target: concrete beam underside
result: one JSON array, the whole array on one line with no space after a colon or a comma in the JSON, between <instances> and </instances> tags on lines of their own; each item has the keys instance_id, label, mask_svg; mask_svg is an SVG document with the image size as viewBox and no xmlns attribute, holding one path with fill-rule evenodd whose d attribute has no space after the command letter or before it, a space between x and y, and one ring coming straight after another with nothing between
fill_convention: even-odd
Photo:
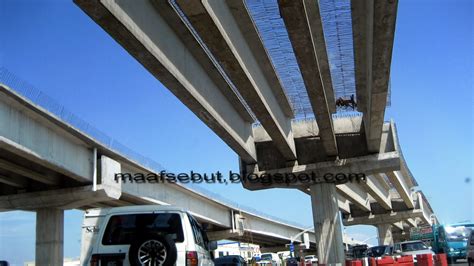
<instances>
[{"instance_id":1,"label":"concrete beam underside","mask_svg":"<svg viewBox=\"0 0 474 266\"><path fill-rule=\"evenodd\" d=\"M0 196L0 210L25 210L29 211L40 208L48 208L69 209L80 208L86 205L93 204L105 201L109 201L117 199L120 197L121 192L102 188L102 186L98 186L97 191L93 191L92 187L90 184L89 186L77 187L35 192L15 194L11 195Z\"/></svg>"},{"instance_id":2,"label":"concrete beam underside","mask_svg":"<svg viewBox=\"0 0 474 266\"><path fill-rule=\"evenodd\" d=\"M253 180L243 180L242 184L246 188L252 190L256 190L274 188L297 188L306 187L312 184L313 182L309 177L308 180L303 178L292 180L288 182L276 178L278 174L283 175L291 173L297 176L303 174L316 177L315 178L314 182L321 181L324 175L329 173L335 175L339 173L363 173L367 176L368 175L387 172L388 169L395 170L400 168L400 158L398 152L389 152L382 154L370 155L336 161L324 162L302 165L267 171L254 172L256 175L260 177L264 174L274 176L271 183L266 183Z\"/></svg>"},{"instance_id":3,"label":"concrete beam underside","mask_svg":"<svg viewBox=\"0 0 474 266\"><path fill-rule=\"evenodd\" d=\"M364 125L367 143L369 151L374 153L379 151L380 138L387 100L394 35L398 1L351 1L354 48L354 58L358 109L364 113Z\"/></svg>"},{"instance_id":4,"label":"concrete beam underside","mask_svg":"<svg viewBox=\"0 0 474 266\"><path fill-rule=\"evenodd\" d=\"M333 123L331 114L335 112L335 104L334 97L328 64L325 44L318 4L308 1L289 1L279 0L280 13L286 26L288 33L304 82L313 111L317 120L321 138L325 151L329 156L336 157L338 152Z\"/></svg>"},{"instance_id":5,"label":"concrete beam underside","mask_svg":"<svg viewBox=\"0 0 474 266\"><path fill-rule=\"evenodd\" d=\"M233 107L236 103L231 101L219 88L215 81L209 76L209 71L215 71L214 67L204 67L210 64L203 65L203 57L196 58L193 52L202 50L194 41L184 43L166 19L159 14L151 1L141 1L137 3L123 0L113 1L106 0L102 1L95 1L75 0L76 4L120 44L197 116L222 139L245 161L249 163L256 162L255 148L253 143L251 123L247 117ZM172 8L168 6L170 16L177 18ZM195 50L187 46L191 44L196 44Z\"/></svg>"},{"instance_id":6,"label":"concrete beam underside","mask_svg":"<svg viewBox=\"0 0 474 266\"><path fill-rule=\"evenodd\" d=\"M387 210L391 210L392 208L391 203L391 199L388 185L383 178L383 176L379 174L374 174L376 175L372 175L368 176L366 182L362 182L361 185L383 208Z\"/></svg>"},{"instance_id":7,"label":"concrete beam underside","mask_svg":"<svg viewBox=\"0 0 474 266\"><path fill-rule=\"evenodd\" d=\"M226 2L222 1L205 1L201 2L183 1L177 1L182 10L206 45L232 81L259 121L270 135L277 148L288 161L296 160L295 146L291 129L291 119L293 115L291 106L285 94L256 29L243 1Z\"/></svg>"},{"instance_id":8,"label":"concrete beam underside","mask_svg":"<svg viewBox=\"0 0 474 266\"><path fill-rule=\"evenodd\" d=\"M395 188L407 207L411 209L415 208L415 206L412 197L412 193L410 189L406 183L404 177L401 173L400 171L390 171L392 172L387 172L386 174L391 183Z\"/></svg>"},{"instance_id":9,"label":"concrete beam underside","mask_svg":"<svg viewBox=\"0 0 474 266\"><path fill-rule=\"evenodd\" d=\"M343 224L347 226L364 224L368 225L391 224L399 222L411 218L423 217L423 211L419 209L414 209L416 210L412 210L393 212L385 214L369 214L368 216L352 217L343 220Z\"/></svg>"}]
</instances>

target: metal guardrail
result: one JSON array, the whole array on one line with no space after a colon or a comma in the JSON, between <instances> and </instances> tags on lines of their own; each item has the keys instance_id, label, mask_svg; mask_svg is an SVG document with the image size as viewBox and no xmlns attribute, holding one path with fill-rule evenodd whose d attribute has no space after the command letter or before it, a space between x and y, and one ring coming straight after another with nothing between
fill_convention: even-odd
<instances>
[{"instance_id":1,"label":"metal guardrail","mask_svg":"<svg viewBox=\"0 0 474 266\"><path fill-rule=\"evenodd\" d=\"M166 169L162 165L149 158L138 153L114 139L84 120L77 116L55 100L34 86L26 82L3 67L0 67L0 84L1 82L32 102L55 115L59 119L99 142L106 147L125 157L129 158L149 169L159 172ZM253 208L235 202L195 184L184 184L182 185L192 191L197 192L227 205L231 208L269 219L296 227L304 228L306 227L293 221L289 221L281 218L266 214Z\"/></svg>"}]
</instances>

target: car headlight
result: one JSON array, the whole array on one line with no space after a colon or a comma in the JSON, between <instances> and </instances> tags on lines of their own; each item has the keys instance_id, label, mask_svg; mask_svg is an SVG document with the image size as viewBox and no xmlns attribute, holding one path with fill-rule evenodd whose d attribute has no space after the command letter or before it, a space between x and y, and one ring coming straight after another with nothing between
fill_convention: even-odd
<instances>
[{"instance_id":1,"label":"car headlight","mask_svg":"<svg viewBox=\"0 0 474 266\"><path fill-rule=\"evenodd\" d=\"M454 248L450 248L449 251L452 252L454 251Z\"/></svg>"}]
</instances>

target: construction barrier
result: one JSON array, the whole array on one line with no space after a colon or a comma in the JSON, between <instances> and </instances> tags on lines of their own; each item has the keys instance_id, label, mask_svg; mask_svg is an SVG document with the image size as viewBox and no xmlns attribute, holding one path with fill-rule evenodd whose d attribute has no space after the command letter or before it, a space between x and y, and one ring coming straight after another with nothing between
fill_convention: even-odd
<instances>
[{"instance_id":1,"label":"construction barrier","mask_svg":"<svg viewBox=\"0 0 474 266\"><path fill-rule=\"evenodd\" d=\"M399 265L408 266L414 266L414 261L413 256L409 255L407 256L403 256L399 258L396 259L396 263Z\"/></svg>"},{"instance_id":2,"label":"construction barrier","mask_svg":"<svg viewBox=\"0 0 474 266\"><path fill-rule=\"evenodd\" d=\"M433 266L433 255L431 254L421 254L416 256L417 260L417 265L420 266Z\"/></svg>"},{"instance_id":3,"label":"construction barrier","mask_svg":"<svg viewBox=\"0 0 474 266\"><path fill-rule=\"evenodd\" d=\"M407 256L403 256L395 259L392 257L388 256L378 259L372 258L368 258L368 265L373 266L414 266L415 264L413 256L409 255ZM417 255L417 266L448 266L446 254L439 254L435 255L429 254L425 254L421 255ZM362 260L346 260L345 266L363 266Z\"/></svg>"},{"instance_id":4,"label":"construction barrier","mask_svg":"<svg viewBox=\"0 0 474 266\"><path fill-rule=\"evenodd\" d=\"M370 257L368 263L369 261L369 266L376 266L377 264L376 263L376 259L374 257Z\"/></svg>"},{"instance_id":5,"label":"construction barrier","mask_svg":"<svg viewBox=\"0 0 474 266\"><path fill-rule=\"evenodd\" d=\"M377 265L381 265L388 266L394 265L396 264L395 260L391 257L389 256L385 256L380 259L376 260Z\"/></svg>"},{"instance_id":6,"label":"construction barrier","mask_svg":"<svg viewBox=\"0 0 474 266\"><path fill-rule=\"evenodd\" d=\"M346 261L345 265L348 266L361 266L363 265L362 260L346 260Z\"/></svg>"},{"instance_id":7,"label":"construction barrier","mask_svg":"<svg viewBox=\"0 0 474 266\"><path fill-rule=\"evenodd\" d=\"M448 265L447 260L447 255L445 254L438 254L434 256L434 265L437 266L446 266Z\"/></svg>"}]
</instances>

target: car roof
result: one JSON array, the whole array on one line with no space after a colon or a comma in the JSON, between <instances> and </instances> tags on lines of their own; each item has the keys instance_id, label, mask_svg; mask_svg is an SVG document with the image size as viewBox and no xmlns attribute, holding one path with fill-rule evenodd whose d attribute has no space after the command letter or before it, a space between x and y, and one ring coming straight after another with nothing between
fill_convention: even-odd
<instances>
[{"instance_id":1,"label":"car roof","mask_svg":"<svg viewBox=\"0 0 474 266\"><path fill-rule=\"evenodd\" d=\"M132 206L117 207L109 208L101 208L88 210L86 213L86 216L106 215L111 214L121 214L142 212L167 211L173 211L178 212L187 213L187 211L180 207L169 205L166 206L162 205L136 205Z\"/></svg>"},{"instance_id":2,"label":"car roof","mask_svg":"<svg viewBox=\"0 0 474 266\"><path fill-rule=\"evenodd\" d=\"M470 227L474 227L474 223L470 222L463 222L461 223L456 223L450 224L446 224L445 227L456 227L461 226Z\"/></svg>"},{"instance_id":3,"label":"car roof","mask_svg":"<svg viewBox=\"0 0 474 266\"><path fill-rule=\"evenodd\" d=\"M412 240L410 241L399 242L395 244L399 244L414 243L420 243L418 242L425 243L423 241L419 240Z\"/></svg>"}]
</instances>

